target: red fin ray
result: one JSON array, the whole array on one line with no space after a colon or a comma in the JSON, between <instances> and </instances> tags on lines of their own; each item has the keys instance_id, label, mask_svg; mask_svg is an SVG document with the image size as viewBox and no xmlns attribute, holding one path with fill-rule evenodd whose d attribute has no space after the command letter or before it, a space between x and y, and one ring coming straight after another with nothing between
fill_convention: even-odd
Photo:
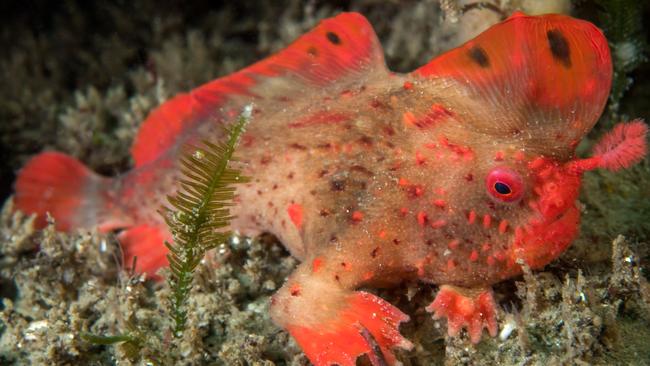
<instances>
[{"instance_id":1,"label":"red fin ray","mask_svg":"<svg viewBox=\"0 0 650 366\"><path fill-rule=\"evenodd\" d=\"M343 80L354 80L374 70L386 70L381 47L371 26L362 15L355 13L344 13L335 17L324 20L312 31L300 37L284 50L240 71L205 84L186 94L180 94L153 111L144 122L131 149L137 167L155 160L182 139L183 134L191 131L199 124L207 120L218 122L239 113L244 104L253 101L261 109L274 105L279 92L304 93L305 90L319 90L313 86L324 87ZM277 82L276 78L287 78L291 80L291 88Z\"/></svg>"}]
</instances>

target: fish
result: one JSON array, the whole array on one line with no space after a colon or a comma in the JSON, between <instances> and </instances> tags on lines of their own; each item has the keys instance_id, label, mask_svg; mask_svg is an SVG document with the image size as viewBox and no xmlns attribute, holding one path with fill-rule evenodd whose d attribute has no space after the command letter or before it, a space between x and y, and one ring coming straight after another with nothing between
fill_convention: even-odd
<instances>
[{"instance_id":1,"label":"fish","mask_svg":"<svg viewBox=\"0 0 650 366\"><path fill-rule=\"evenodd\" d=\"M274 234L300 263L270 301L270 316L277 325L290 333L313 364L352 366L360 355L367 355L373 365L396 365L395 348L410 350L414 345L401 334L398 327L410 317L379 296L358 289L391 287L407 281L440 287L427 310L446 322L449 336L459 336L463 328L473 343L479 342L485 329L493 337L498 329L492 285L522 273L522 265L538 270L562 254L578 234L580 217L577 201L583 173L595 169L620 170L639 162L646 154L647 125L639 120L618 123L596 144L589 158L576 157L576 147L597 121L606 104L612 81L612 61L606 37L593 23L563 15L528 16L518 12L464 44L437 57L410 73L391 72L386 66L381 45L370 23L359 13L343 13L325 20L280 52L239 71L177 95L149 113L131 147L134 169L113 178L97 175L71 156L49 150L32 158L19 173L15 186L16 208L38 215L38 224L46 225L46 212L54 218L57 230L97 227L102 232L117 231L128 264L137 256L138 270L151 274L167 264L164 242L172 237L157 210L180 186L179 156L184 145L203 140L218 141L224 138L224 126L235 121L244 106L253 105L252 118L237 150L243 174L251 180L238 186L230 228L250 237L266 232Z\"/></svg>"}]
</instances>

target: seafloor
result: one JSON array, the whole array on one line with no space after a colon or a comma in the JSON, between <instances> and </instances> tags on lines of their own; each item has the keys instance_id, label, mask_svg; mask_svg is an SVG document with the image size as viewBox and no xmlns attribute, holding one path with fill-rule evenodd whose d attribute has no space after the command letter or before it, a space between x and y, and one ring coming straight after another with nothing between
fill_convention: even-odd
<instances>
[{"instance_id":1,"label":"seafloor","mask_svg":"<svg viewBox=\"0 0 650 366\"><path fill-rule=\"evenodd\" d=\"M199 267L189 303L189 327L180 341L170 336L167 306L170 288L122 271L121 254L114 236L85 231L68 234L32 229L32 219L12 210L12 184L16 172L29 156L45 149L57 149L77 157L97 171L111 176L129 168L129 145L146 113L174 94L233 71L282 48L321 19L347 9L365 13L378 32L392 70L408 71L460 42L485 13L486 23L501 15L481 7L467 20L455 1L430 1L256 1L233 2L83 1L11 1L0 4L0 192L4 205L0 220L0 365L304 365L309 363L289 336L272 324L268 315L268 299L297 263L273 238L235 239L223 245ZM650 365L650 287L648 283L650 251L650 164L648 159L623 173L588 172L581 197L583 221L581 235L572 248L544 270L505 282L496 287L502 337L486 339L475 347L464 337L455 340L444 335L445 324L434 320L423 310L437 289L428 285L409 284L380 294L412 317L402 328L404 335L415 343L415 350L397 355L405 365ZM648 6L632 5L633 1L582 1L575 2L570 9L575 15L588 18L604 28L619 51L617 74L624 82L633 81L623 98L612 106L579 150L587 152L590 144L617 120L649 116L650 68L640 55L648 40L640 20L649 18ZM126 334L142 340L108 345L92 343L80 336L86 333L104 336ZM496 1L505 14L535 1L523 1ZM628 16L623 17L607 6L620 6ZM639 40L623 47L615 40Z\"/></svg>"}]
</instances>

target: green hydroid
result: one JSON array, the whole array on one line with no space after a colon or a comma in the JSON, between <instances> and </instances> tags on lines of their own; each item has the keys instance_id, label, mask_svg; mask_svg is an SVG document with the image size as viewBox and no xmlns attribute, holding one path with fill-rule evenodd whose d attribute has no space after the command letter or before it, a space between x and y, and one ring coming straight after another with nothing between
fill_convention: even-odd
<instances>
[{"instance_id":1,"label":"green hydroid","mask_svg":"<svg viewBox=\"0 0 650 366\"><path fill-rule=\"evenodd\" d=\"M161 212L173 236L173 243L165 243L169 251L168 257L171 274L168 280L172 291L170 312L173 320L173 334L177 337L182 336L187 318L186 304L192 285L194 271L206 252L224 242L230 237L231 233L225 230L232 218L229 208L232 204L235 192L235 183L246 182L246 178L241 176L240 171L231 167L230 163L241 136L251 117L252 105L247 105L238 120L226 129L227 141L215 144L203 140L202 146L186 146L180 161L182 177L179 190L173 195L167 196L171 207L163 207Z\"/></svg>"}]
</instances>

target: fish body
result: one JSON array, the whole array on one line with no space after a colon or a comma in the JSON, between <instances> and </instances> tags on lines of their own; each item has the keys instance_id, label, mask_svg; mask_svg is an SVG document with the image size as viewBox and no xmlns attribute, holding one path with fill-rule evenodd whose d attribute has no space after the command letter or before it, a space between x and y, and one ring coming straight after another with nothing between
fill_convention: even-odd
<instances>
[{"instance_id":1,"label":"fish body","mask_svg":"<svg viewBox=\"0 0 650 366\"><path fill-rule=\"evenodd\" d=\"M183 145L204 139L216 141L223 137L223 125L234 120L245 104L253 103L253 116L238 150L244 174L252 180L238 187L231 228L247 235L272 232L302 263L270 301L273 320L293 335L314 365L354 365L357 356L366 353L374 365L396 363L391 347L411 348L411 343L399 334L398 325L409 318L389 303L357 288L391 286L408 279L442 285L428 311L448 319L449 334L456 335L463 326L477 343L484 328L496 335L495 305L489 285L522 273L522 263L538 269L559 256L577 235L580 213L576 205L582 172L597 168L620 169L639 161L645 153L646 126L641 121L618 125L598 146L594 158L577 159L573 153L578 142L591 129L604 108L613 76L609 51L604 35L590 23L559 15L531 17L518 13L462 46L436 58L413 73L399 74L387 70L378 40L366 19L357 13L345 13L325 21L284 50L241 71L177 96L150 113L132 147L135 169L117 178L98 177L71 157L49 151L32 159L20 173L16 186L16 207L28 212L52 213L60 230L96 226L104 230L122 230L118 237L128 257L137 256L140 269L151 273L166 263L163 241L171 236L157 210L180 185L179 156Z\"/></svg>"}]
</instances>

